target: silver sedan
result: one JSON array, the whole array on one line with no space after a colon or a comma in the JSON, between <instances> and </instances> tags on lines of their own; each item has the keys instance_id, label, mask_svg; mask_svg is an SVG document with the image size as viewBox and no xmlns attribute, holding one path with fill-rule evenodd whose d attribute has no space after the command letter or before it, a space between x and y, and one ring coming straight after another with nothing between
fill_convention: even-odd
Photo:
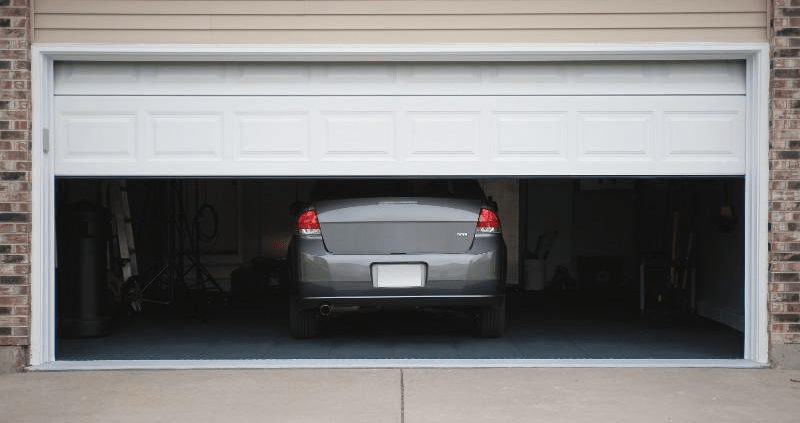
<instances>
[{"instance_id":1,"label":"silver sedan","mask_svg":"<svg viewBox=\"0 0 800 423\"><path fill-rule=\"evenodd\" d=\"M310 193L310 200L297 208L296 231L289 250L289 262L292 274L290 292L290 328L292 336L306 338L316 336L319 317L328 315L337 308L367 307L374 308L461 307L476 311L479 335L487 337L501 336L505 326L504 278L506 258L506 249L495 205L485 197L477 181L464 179L438 180L425 179L347 180L324 179L317 182Z\"/></svg>"}]
</instances>

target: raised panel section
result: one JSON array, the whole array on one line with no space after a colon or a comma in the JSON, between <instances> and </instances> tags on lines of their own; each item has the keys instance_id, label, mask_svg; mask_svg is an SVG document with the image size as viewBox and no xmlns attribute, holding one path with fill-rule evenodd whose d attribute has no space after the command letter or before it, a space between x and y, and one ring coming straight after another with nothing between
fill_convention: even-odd
<instances>
[{"instance_id":1,"label":"raised panel section","mask_svg":"<svg viewBox=\"0 0 800 423\"><path fill-rule=\"evenodd\" d=\"M503 83L524 83L529 84L536 83L540 84L545 83L567 83L572 76L572 66L565 66L560 63L545 62L541 63L510 63L499 66L492 66L490 70L490 77L494 82Z\"/></svg>"},{"instance_id":2,"label":"raised panel section","mask_svg":"<svg viewBox=\"0 0 800 423\"><path fill-rule=\"evenodd\" d=\"M427 64L407 65L409 81L426 83L435 82L453 83L454 82L480 82L482 79L482 66L464 63L460 65Z\"/></svg>"},{"instance_id":3,"label":"raised panel section","mask_svg":"<svg viewBox=\"0 0 800 423\"><path fill-rule=\"evenodd\" d=\"M105 86L107 90L109 85L118 85L130 87L139 84L142 65L124 65L116 63L86 63L64 62L55 65L54 84L57 90L66 90L74 94L85 94L97 90L97 86Z\"/></svg>"},{"instance_id":4,"label":"raised panel section","mask_svg":"<svg viewBox=\"0 0 800 423\"><path fill-rule=\"evenodd\" d=\"M708 84L713 84L717 81L735 81L742 78L741 69L741 62L737 61L699 61L689 63L671 62L662 67L666 72L666 81L679 83L690 84L700 82Z\"/></svg>"},{"instance_id":5,"label":"raised panel section","mask_svg":"<svg viewBox=\"0 0 800 423\"><path fill-rule=\"evenodd\" d=\"M610 111L607 112L579 112L578 127L579 138L578 145L579 152L582 159L597 160L607 156L623 156L627 159L651 159L648 155L649 149L654 137L652 121L654 117L649 113L614 112Z\"/></svg>"},{"instance_id":6,"label":"raised panel section","mask_svg":"<svg viewBox=\"0 0 800 423\"><path fill-rule=\"evenodd\" d=\"M436 155L438 159L453 160L477 159L477 146L480 133L479 113L449 112L434 112L422 113L416 112L409 114L408 118L411 126L410 155L413 159L425 159Z\"/></svg>"},{"instance_id":7,"label":"raised panel section","mask_svg":"<svg viewBox=\"0 0 800 423\"><path fill-rule=\"evenodd\" d=\"M323 118L324 122L326 147L324 158L328 160L372 160L381 159L389 160L393 159L393 155L395 140L395 125L393 113L326 113Z\"/></svg>"},{"instance_id":8,"label":"raised panel section","mask_svg":"<svg viewBox=\"0 0 800 423\"><path fill-rule=\"evenodd\" d=\"M667 139L666 154L673 157L708 156L733 157L736 153L736 131L743 131L742 120L737 113L727 113L723 112L715 113L690 112L684 113L668 112L665 119L665 127Z\"/></svg>"},{"instance_id":9,"label":"raised panel section","mask_svg":"<svg viewBox=\"0 0 800 423\"><path fill-rule=\"evenodd\" d=\"M231 64L229 76L232 80L242 83L283 83L287 82L294 83L308 83L311 78L311 71L312 67L304 64L271 64L267 66L262 63L240 63L236 64Z\"/></svg>"},{"instance_id":10,"label":"raised panel section","mask_svg":"<svg viewBox=\"0 0 800 423\"><path fill-rule=\"evenodd\" d=\"M220 81L225 80L226 76L225 67L221 64L199 64L188 62L170 62L154 66L149 66L143 73L143 77L147 80L151 80L156 83L198 83Z\"/></svg>"},{"instance_id":11,"label":"raised panel section","mask_svg":"<svg viewBox=\"0 0 800 423\"><path fill-rule=\"evenodd\" d=\"M443 175L472 176L491 175L529 176L638 175L742 175L746 164L746 96L385 96L251 96L58 96L55 102L55 126L52 134L56 176L370 176Z\"/></svg>"},{"instance_id":12,"label":"raised panel section","mask_svg":"<svg viewBox=\"0 0 800 423\"><path fill-rule=\"evenodd\" d=\"M310 140L310 131L309 118L306 113L271 113L267 114L236 114L234 119L238 131L235 138L238 142L237 147L237 158L249 160L307 160Z\"/></svg>"},{"instance_id":13,"label":"raised panel section","mask_svg":"<svg viewBox=\"0 0 800 423\"><path fill-rule=\"evenodd\" d=\"M537 113L498 113L493 116L493 123L496 147L498 159L505 160L514 160L523 157L528 157L538 159L547 157L558 159L566 159L568 141L567 137L568 125L566 113L557 113L539 112Z\"/></svg>"},{"instance_id":14,"label":"raised panel section","mask_svg":"<svg viewBox=\"0 0 800 423\"><path fill-rule=\"evenodd\" d=\"M603 62L599 63L582 63L575 66L575 79L582 82L589 83L614 83L633 84L645 82L655 82L651 73L651 68L646 62L630 63L625 64L612 62Z\"/></svg>"},{"instance_id":15,"label":"raised panel section","mask_svg":"<svg viewBox=\"0 0 800 423\"><path fill-rule=\"evenodd\" d=\"M242 96L265 95L349 96L400 95L404 96L503 95L740 95L745 93L744 61L700 61L580 62L528 62L471 63L467 62L432 63L277 63L263 62L218 64L186 62L180 64L152 62L142 63L56 63L55 95L189 95Z\"/></svg>"},{"instance_id":16,"label":"raised panel section","mask_svg":"<svg viewBox=\"0 0 800 423\"><path fill-rule=\"evenodd\" d=\"M217 159L221 160L223 141L223 130L222 115L190 115L168 114L151 114L149 118L150 138L152 159L159 160L189 161Z\"/></svg>"},{"instance_id":17,"label":"raised panel section","mask_svg":"<svg viewBox=\"0 0 800 423\"><path fill-rule=\"evenodd\" d=\"M320 79L324 81L337 82L357 82L361 83L388 82L393 82L395 79L396 66L385 64L345 63L335 64L323 65L319 71Z\"/></svg>"},{"instance_id":18,"label":"raised panel section","mask_svg":"<svg viewBox=\"0 0 800 423\"><path fill-rule=\"evenodd\" d=\"M60 141L57 151L60 160L78 162L104 161L108 162L129 161L135 160L136 136L136 119L135 115L109 113L104 115L68 115L62 114L58 116Z\"/></svg>"}]
</instances>

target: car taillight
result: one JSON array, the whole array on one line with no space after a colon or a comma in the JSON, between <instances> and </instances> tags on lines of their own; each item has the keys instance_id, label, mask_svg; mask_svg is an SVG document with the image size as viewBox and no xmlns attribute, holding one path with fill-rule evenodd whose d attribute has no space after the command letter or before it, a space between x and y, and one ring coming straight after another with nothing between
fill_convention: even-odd
<instances>
[{"instance_id":1,"label":"car taillight","mask_svg":"<svg viewBox=\"0 0 800 423\"><path fill-rule=\"evenodd\" d=\"M480 212L477 224L477 230L480 232L497 233L501 232L501 227L499 219L496 213L490 209L482 208Z\"/></svg>"},{"instance_id":2,"label":"car taillight","mask_svg":"<svg viewBox=\"0 0 800 423\"><path fill-rule=\"evenodd\" d=\"M320 234L320 227L316 212L315 210L307 210L297 217L296 227L300 234L307 235Z\"/></svg>"}]
</instances>

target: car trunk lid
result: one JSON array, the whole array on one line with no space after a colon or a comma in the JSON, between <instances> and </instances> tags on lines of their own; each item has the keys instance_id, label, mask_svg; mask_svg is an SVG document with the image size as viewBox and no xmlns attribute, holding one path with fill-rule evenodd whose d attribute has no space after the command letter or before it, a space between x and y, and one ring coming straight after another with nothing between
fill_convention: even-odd
<instances>
[{"instance_id":1,"label":"car trunk lid","mask_svg":"<svg viewBox=\"0 0 800 423\"><path fill-rule=\"evenodd\" d=\"M323 239L327 250L334 254L407 254L430 253L464 253L472 246L481 200L444 198L388 198L369 198L322 201L316 207Z\"/></svg>"}]
</instances>

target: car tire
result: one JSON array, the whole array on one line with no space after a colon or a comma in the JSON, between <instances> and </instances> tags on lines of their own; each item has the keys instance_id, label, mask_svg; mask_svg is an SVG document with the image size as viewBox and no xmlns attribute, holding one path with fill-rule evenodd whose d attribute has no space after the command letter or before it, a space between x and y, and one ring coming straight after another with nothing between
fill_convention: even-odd
<instances>
[{"instance_id":1,"label":"car tire","mask_svg":"<svg viewBox=\"0 0 800 423\"><path fill-rule=\"evenodd\" d=\"M292 298L289 305L289 314L290 332L293 337L303 339L314 338L317 334L319 322L316 314L314 310L305 310L298 308L296 301Z\"/></svg>"},{"instance_id":2,"label":"car tire","mask_svg":"<svg viewBox=\"0 0 800 423\"><path fill-rule=\"evenodd\" d=\"M505 330L506 318L506 313L505 298L503 298L500 306L482 308L479 312L479 336L486 338L496 338L502 336Z\"/></svg>"}]
</instances>

